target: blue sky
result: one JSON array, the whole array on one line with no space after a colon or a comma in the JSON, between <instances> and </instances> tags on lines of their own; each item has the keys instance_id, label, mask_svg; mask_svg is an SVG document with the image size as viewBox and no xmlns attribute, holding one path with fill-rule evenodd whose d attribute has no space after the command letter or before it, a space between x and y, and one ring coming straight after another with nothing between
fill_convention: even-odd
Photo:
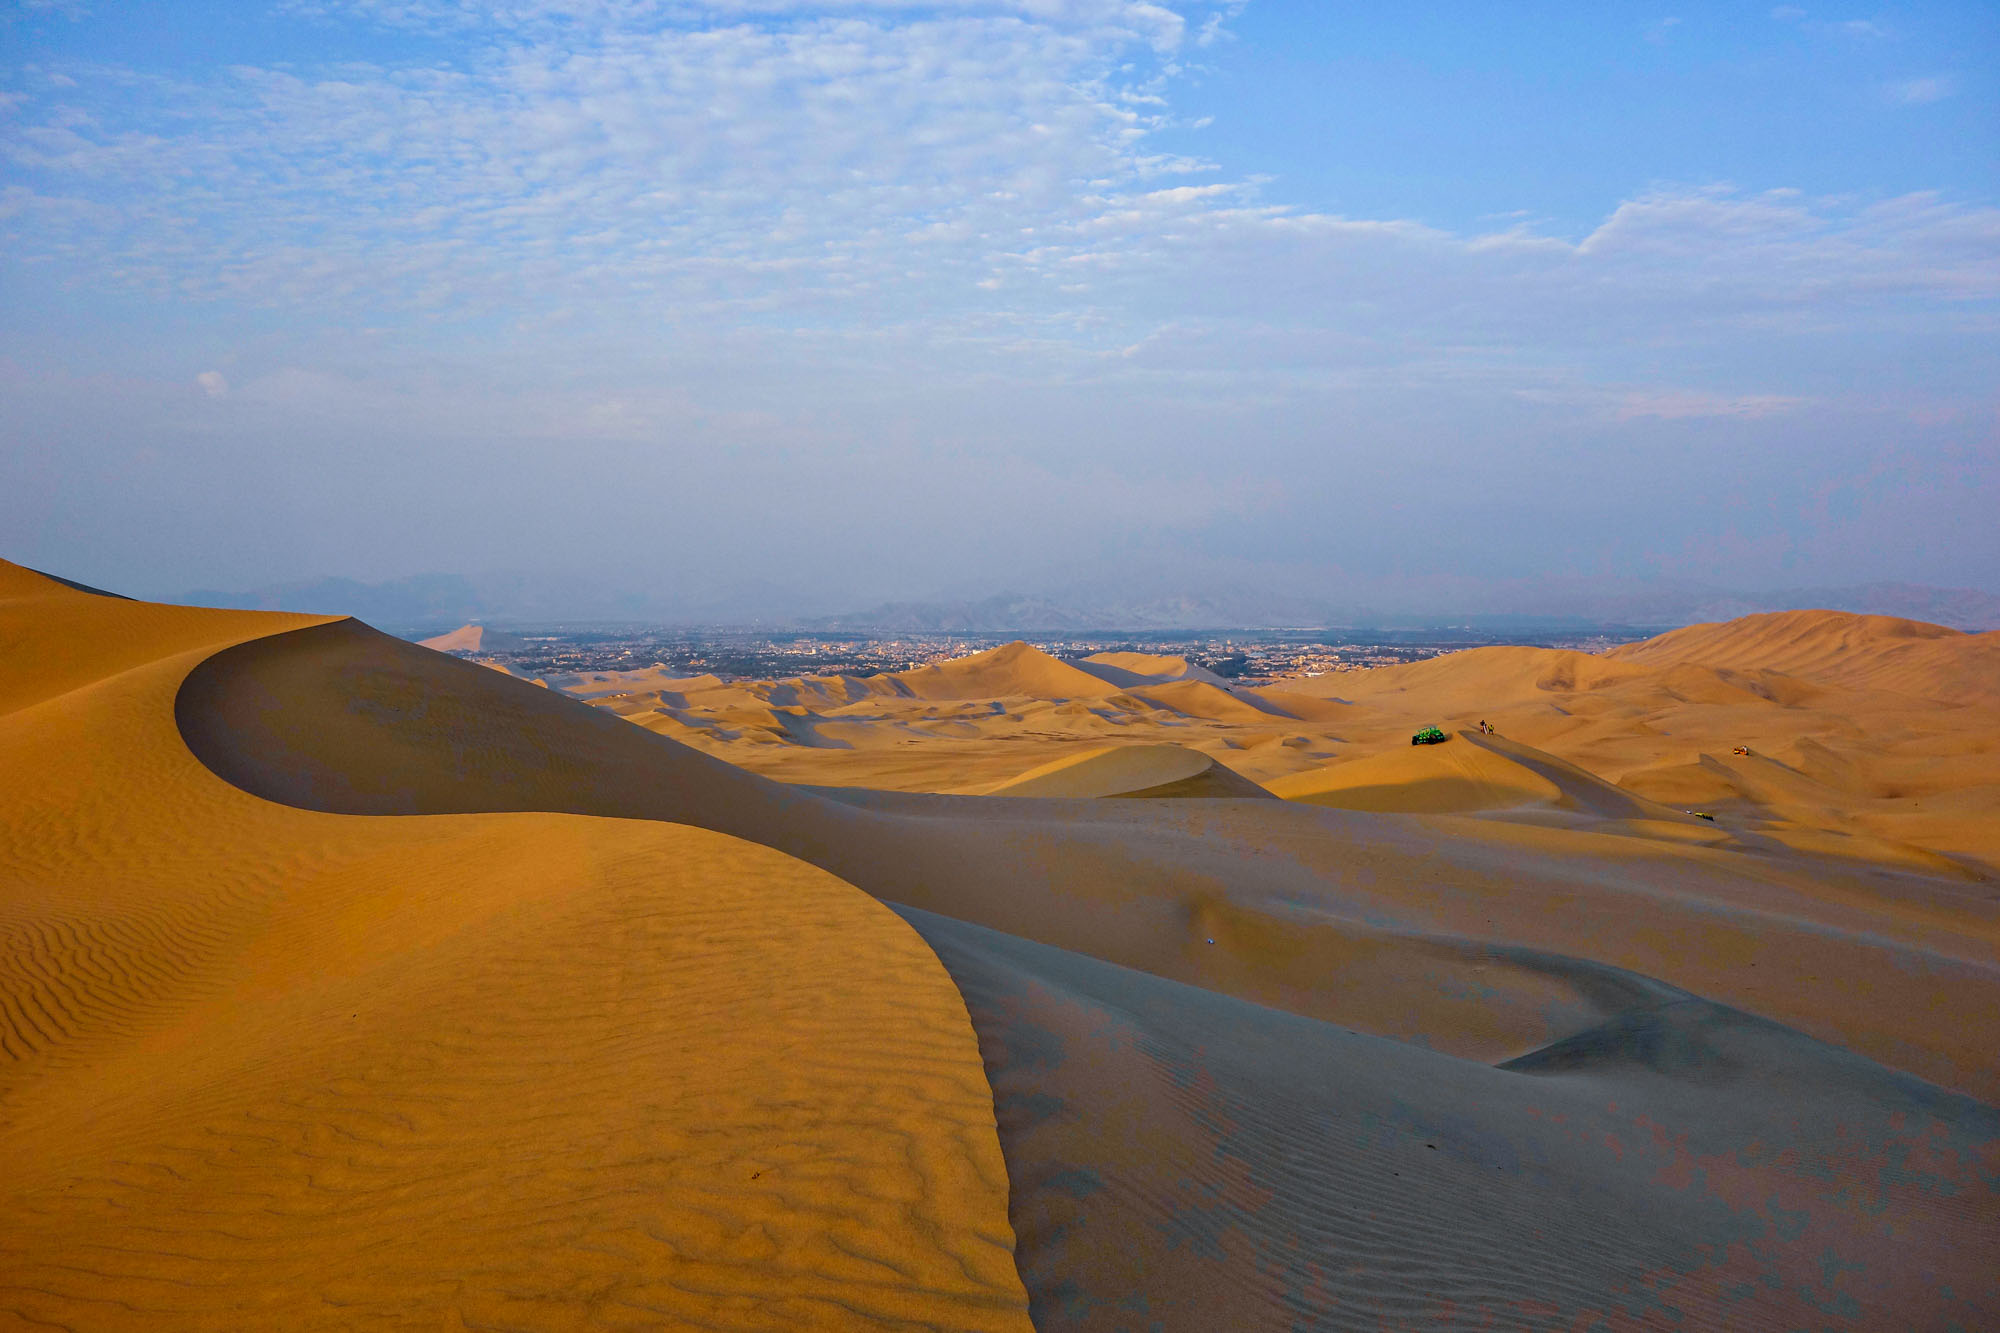
<instances>
[{"instance_id":1,"label":"blue sky","mask_svg":"<svg viewBox=\"0 0 2000 1333\"><path fill-rule=\"evenodd\" d=\"M1439 226L1474 229L1516 210L1553 229L1581 236L1621 200L1652 185L1718 182L1787 186L1822 196L1860 190L1889 195L1943 188L1990 200L2000 179L1994 92L2000 9L1975 5L1780 12L1761 4L1672 9L1653 5L1250 5L1229 23L1234 40L1213 49L1204 72L1176 102L1215 123L1186 141L1246 174L1263 174L1301 206L1366 216L1411 216Z\"/></svg>"},{"instance_id":2,"label":"blue sky","mask_svg":"<svg viewBox=\"0 0 2000 1333\"><path fill-rule=\"evenodd\" d=\"M293 0L275 5L14 4L0 27L0 524L10 557L143 594L335 574L374 580L427 570L541 569L691 589L775 580L837 610L869 599L1103 581L1251 579L1331 591L1534 578L1661 577L1757 588L1898 579L2000 590L2000 89L2000 22L1989 7L1168 4L1123 0L796 3L791 0Z\"/></svg>"}]
</instances>

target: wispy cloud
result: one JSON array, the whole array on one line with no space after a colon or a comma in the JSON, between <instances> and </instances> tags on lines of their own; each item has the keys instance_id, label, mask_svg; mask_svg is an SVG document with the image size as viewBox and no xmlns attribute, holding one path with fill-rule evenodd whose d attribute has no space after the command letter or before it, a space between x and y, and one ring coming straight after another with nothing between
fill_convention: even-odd
<instances>
[{"instance_id":1,"label":"wispy cloud","mask_svg":"<svg viewBox=\"0 0 2000 1333\"><path fill-rule=\"evenodd\" d=\"M1803 401L1795 397L1766 394L1730 395L1704 391L1678 390L1628 392L1617 404L1617 416L1623 421L1650 417L1666 420L1680 420L1720 418L1761 419L1798 409Z\"/></svg>"},{"instance_id":2,"label":"wispy cloud","mask_svg":"<svg viewBox=\"0 0 2000 1333\"><path fill-rule=\"evenodd\" d=\"M1760 420L1794 412L1809 406L1808 400L1797 396L1762 393L1746 393L1668 386L1582 385L1560 382L1514 389L1513 396L1524 401L1577 411L1605 421L1626 422L1648 419L1667 421L1690 421L1723 419Z\"/></svg>"},{"instance_id":3,"label":"wispy cloud","mask_svg":"<svg viewBox=\"0 0 2000 1333\"><path fill-rule=\"evenodd\" d=\"M848 16L792 15L788 4L707 6L712 17L754 12L760 22L633 28L627 8L558 42L533 35L548 6L501 7L494 43L461 67L236 68L201 86L99 68L73 93L44 93L4 149L24 188L13 239L29 254L115 253L120 275L195 294L281 300L329 297L431 308L489 306L532 296L666 295L708 303L776 286L794 298L865 299L921 258L937 280L950 281L954 250L1090 211L1107 198L1201 166L1146 147L1169 70L1153 49L1179 41L1176 17L1150 4L1025 0L1018 4L933 6L906 20L896 5L852 5ZM461 6L368 6L370 16L399 21L470 22ZM64 213L61 226L33 227L37 208ZM77 230L79 205L100 225ZM577 21L605 16L578 4Z\"/></svg>"},{"instance_id":4,"label":"wispy cloud","mask_svg":"<svg viewBox=\"0 0 2000 1333\"><path fill-rule=\"evenodd\" d=\"M1258 186L1152 145L1166 124L1185 24L1177 13L1136 0L860 0L828 10L780 0L719 0L699 5L610 0L502 4L488 14L448 0L360 0L326 21L485 26L461 64L236 67L198 84L107 68L73 67L79 86L23 92L3 148L12 181L0 203L0 237L16 260L187 298L311 307L350 318L559 320L572 310L647 312L667 325L769 317L1071 329L1129 344L1162 282L1183 301L1227 305L1248 293L1282 307L1312 302L1327 282L1409 317L1457 303L1435 272L1507 306L1523 283L1540 288L1533 310L1611 299L1742 313L1842 295L1841 319L1890 299L1975 299L1994 295L1996 213L1926 196L1871 204L1715 187L1659 190L1627 200L1580 240L1520 223L1498 233L1452 234L1405 220L1338 217L1265 202ZM1899 97L1943 96L1947 78L1900 85Z\"/></svg>"},{"instance_id":5,"label":"wispy cloud","mask_svg":"<svg viewBox=\"0 0 2000 1333\"><path fill-rule=\"evenodd\" d=\"M0 264L119 316L120 362L151 358L161 387L120 400L79 383L49 412L112 441L163 435L210 441L233 469L273 468L268 440L309 436L353 466L340 513L366 511L386 475L412 496L465 483L524 529L568 486L597 529L655 533L661 487L717 496L716 515L787 495L795 555L864 544L915 508L931 515L897 558L925 566L987 519L996 562L1028 514L1051 549L1096 531L1255 525L1310 493L1341 497L1394 496L1461 467L1505 490L1521 443L1583 433L1683 440L1807 434L1877 389L1984 402L2000 296L2000 209L1938 194L1822 195L1696 181L1610 195L1595 225L1553 224L1525 198L1481 200L1486 219L1458 226L1295 206L1275 186L1164 146L1200 37L1235 8L1097 0L652 4L629 0L472 5L382 1L323 9L310 21L451 34L450 42L380 40L374 61L250 65L171 76L72 62L10 83L0 151ZM717 519L686 539L704 549L749 539ZM510 490L490 457L506 450L537 479ZM1551 462L1537 493L1573 485ZM15 398L55 393L24 372ZM912 486L937 489L931 508L905 502Z\"/></svg>"},{"instance_id":6,"label":"wispy cloud","mask_svg":"<svg viewBox=\"0 0 2000 1333\"><path fill-rule=\"evenodd\" d=\"M1950 74L1935 74L1894 83L1889 86L1889 96L1895 101L1908 104L1927 104L1941 101L1954 95L1958 91L1959 83L1956 77Z\"/></svg>"}]
</instances>

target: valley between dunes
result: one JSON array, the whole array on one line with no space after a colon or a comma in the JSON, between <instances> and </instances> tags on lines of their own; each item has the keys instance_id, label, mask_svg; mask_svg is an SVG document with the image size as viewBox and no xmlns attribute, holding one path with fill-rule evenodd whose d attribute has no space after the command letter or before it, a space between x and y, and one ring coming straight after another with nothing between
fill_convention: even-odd
<instances>
[{"instance_id":1,"label":"valley between dunes","mask_svg":"<svg viewBox=\"0 0 2000 1333\"><path fill-rule=\"evenodd\" d=\"M2000 635L1805 611L1682 630L1601 656L1509 647L1244 690L1173 659L1123 653L1066 663L1021 644L899 675L737 683L636 673L540 686L337 619L161 606L97 594L0 561L0 1328L1329 1329L1399 1327L1995 1328L2000 1309ZM1453 739L1412 748L1410 732L1435 722Z\"/></svg>"}]
</instances>

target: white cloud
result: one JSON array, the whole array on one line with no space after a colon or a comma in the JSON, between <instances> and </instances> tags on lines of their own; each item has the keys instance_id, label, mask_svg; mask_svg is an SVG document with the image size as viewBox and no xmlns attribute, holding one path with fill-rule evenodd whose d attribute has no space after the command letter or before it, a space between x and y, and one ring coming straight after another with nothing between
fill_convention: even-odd
<instances>
[{"instance_id":1,"label":"white cloud","mask_svg":"<svg viewBox=\"0 0 2000 1333\"><path fill-rule=\"evenodd\" d=\"M608 6L609 21L542 41L533 22L553 6L503 6L498 39L463 67L238 68L201 87L125 75L115 95L46 105L0 149L44 195L87 201L108 213L93 232L21 229L11 238L30 251L115 255L117 272L163 289L274 302L313 299L423 307L487 308L560 292L567 298L672 299L683 307L763 296L781 271L785 297L866 298L909 267L897 237L925 235L930 265L961 261L938 244L951 236L988 247L1030 225L1081 216L1098 196L1202 169L1202 164L1145 150L1165 114L1159 91L1170 72L1148 52L1177 42L1178 16L1128 0L1022 0L1006 4L850 5L829 16L778 4L705 6L711 14L756 16L727 26L634 26L636 7ZM469 23L467 9L399 6L394 15Z\"/></svg>"},{"instance_id":2,"label":"white cloud","mask_svg":"<svg viewBox=\"0 0 2000 1333\"><path fill-rule=\"evenodd\" d=\"M386 27L442 34L495 29L528 37L547 38L606 31L643 32L676 23L774 23L828 15L897 18L1010 16L1048 27L1098 31L1117 30L1166 52L1182 44L1186 21L1173 7L1144 0L506 0L475 6L455 0L293 0L286 7L294 13L327 19L356 18ZM1226 14L1242 8L1239 3L1225 7Z\"/></svg>"},{"instance_id":3,"label":"white cloud","mask_svg":"<svg viewBox=\"0 0 2000 1333\"><path fill-rule=\"evenodd\" d=\"M1551 386L1514 389L1513 396L1523 401L1576 410L1606 421L1623 422L1651 419L1670 421L1730 419L1759 420L1799 411L1811 404L1802 397L1763 393L1734 393L1703 389L1665 386L1632 387L1608 386L1582 386L1559 383Z\"/></svg>"},{"instance_id":4,"label":"white cloud","mask_svg":"<svg viewBox=\"0 0 2000 1333\"><path fill-rule=\"evenodd\" d=\"M1454 234L1405 220L1336 217L1263 202L1260 186L1150 146L1153 132L1172 123L1173 64L1152 54L1181 18L1136 0L868 0L812 8L786 0L670 4L625 0L514 0L486 13L450 0L371 1L332 12L409 25L488 25L460 65L234 68L201 85L120 74L26 103L0 150L21 182L0 198L0 240L14 257L186 299L294 306L345 321L484 318L542 325L558 310L685 328L776 314L861 328L909 323L1068 330L1083 345L1130 346L1162 300L1226 307L1246 297L1358 315L1354 300L1324 306L1328 286L1373 303L1383 322L1470 304L1473 324L1517 326L1527 312L1603 305L1776 315L1819 298L1821 316L1846 319L1895 299L1981 300L1994 294L1993 212L1926 197L1868 205L1722 187L1657 190L1623 201L1581 241L1520 220L1502 231Z\"/></svg>"},{"instance_id":5,"label":"white cloud","mask_svg":"<svg viewBox=\"0 0 2000 1333\"><path fill-rule=\"evenodd\" d=\"M425 392L494 428L634 437L727 404L719 386L708 408L652 405L621 382L584 384L608 356L644 382L735 364L784 367L788 380L888 398L922 383L1115 386L1138 401L1264 402L1305 395L1432 392L1442 385L1584 394L1602 420L1760 419L1807 395L1781 382L1714 387L1714 368L1774 337L1870 337L1985 318L2000 295L2000 212L1923 194L1873 201L1716 186L1655 188L1618 202L1581 237L1506 211L1470 230L1316 212L1269 201L1264 184L1156 151L1151 137L1171 120L1175 73L1155 52L1155 6L1096 0L822 6L705 4L702 23L657 22L662 7L576 1L577 30L546 36L553 6L515 4L458 65L237 68L199 85L121 74L24 103L0 150L21 182L0 193L0 251L106 291L145 289L190 309L276 308L337 345L344 329L386 328L337 382L235 364L234 407L411 418ZM421 376L503 362L539 379L540 407L512 376L430 392ZM470 8L411 6L421 23L473 23ZM284 354L314 365L338 362L307 349Z\"/></svg>"},{"instance_id":6,"label":"white cloud","mask_svg":"<svg viewBox=\"0 0 2000 1333\"><path fill-rule=\"evenodd\" d=\"M1948 74L1937 74L1891 84L1888 91L1892 100L1908 104L1927 104L1937 102L1953 96L1958 90L1958 81L1955 76Z\"/></svg>"},{"instance_id":7,"label":"white cloud","mask_svg":"<svg viewBox=\"0 0 2000 1333\"><path fill-rule=\"evenodd\" d=\"M1802 406L1802 400L1791 396L1764 394L1733 395L1697 390L1650 390L1625 393L1617 405L1617 415L1622 421L1649 417L1667 420L1725 418L1761 419L1792 411Z\"/></svg>"},{"instance_id":8,"label":"white cloud","mask_svg":"<svg viewBox=\"0 0 2000 1333\"><path fill-rule=\"evenodd\" d=\"M224 375L217 371L211 370L202 372L195 377L195 382L204 394L213 399L219 399L228 395L230 385Z\"/></svg>"}]
</instances>

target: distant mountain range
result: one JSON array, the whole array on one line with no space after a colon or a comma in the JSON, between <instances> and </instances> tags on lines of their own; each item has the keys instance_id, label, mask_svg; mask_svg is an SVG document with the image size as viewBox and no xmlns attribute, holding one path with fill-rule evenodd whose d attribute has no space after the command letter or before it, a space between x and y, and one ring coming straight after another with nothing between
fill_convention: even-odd
<instances>
[{"instance_id":1,"label":"distant mountain range","mask_svg":"<svg viewBox=\"0 0 2000 1333\"><path fill-rule=\"evenodd\" d=\"M1728 619L1757 612L1809 608L1898 616L1972 630L2000 628L2000 595L1901 583L1747 591L1659 582L1574 580L1455 586L1376 598L1321 596L1262 586L1255 579L1165 595L1122 595L1099 588L1002 594L959 600L885 602L866 609L831 615L799 593L769 581L707 589L693 596L646 588L609 586L585 577L429 574L372 584L336 578L268 586L240 593L198 589L172 599L202 605L354 615L388 630L436 633L469 622L540 625L613 622L782 628L821 632L983 634L1274 628L1429 628L1449 625L1494 630L1613 624L1652 629Z\"/></svg>"}]
</instances>

